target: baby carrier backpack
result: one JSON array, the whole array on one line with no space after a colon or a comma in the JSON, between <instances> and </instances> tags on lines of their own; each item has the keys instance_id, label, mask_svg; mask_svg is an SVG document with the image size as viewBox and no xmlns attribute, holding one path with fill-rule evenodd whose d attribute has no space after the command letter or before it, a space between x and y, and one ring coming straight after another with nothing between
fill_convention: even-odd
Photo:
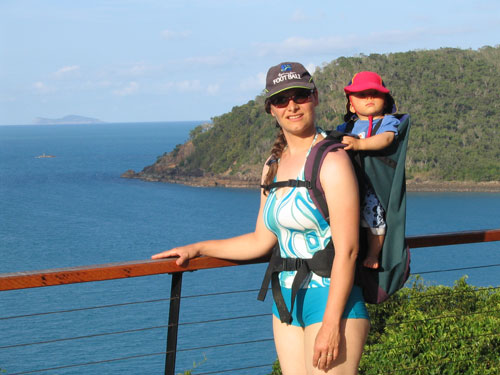
<instances>
[{"instance_id":1,"label":"baby carrier backpack","mask_svg":"<svg viewBox=\"0 0 500 375\"><path fill-rule=\"evenodd\" d=\"M367 249L366 234L363 227L360 231L360 245L354 283L362 287L366 303L377 304L386 300L404 285L410 273L410 252L405 239L406 208L405 163L410 123L408 114L394 115L399 119L398 133L391 145L383 150L377 151L355 152L348 151L354 166L361 191L364 179L368 179L386 213L386 233L380 257L378 270L367 268L362 265ZM281 258L278 244L273 250L271 258L258 298L264 300L270 280L274 297L282 322L291 322L291 317L281 295L278 277L278 273L285 270L298 270L292 286L292 310L295 295L308 272L312 271L323 277L329 277L334 255L334 249L332 241L326 248L318 252L310 259ZM329 222L329 214L324 192L320 182L320 170L325 157L328 153L344 147L341 140L345 133L330 131L327 137L318 143L312 148L305 165L305 181L293 180L276 182L269 185L268 189L287 186L300 186L308 188L310 197L325 219ZM346 134L351 130L347 127Z\"/></svg>"}]
</instances>

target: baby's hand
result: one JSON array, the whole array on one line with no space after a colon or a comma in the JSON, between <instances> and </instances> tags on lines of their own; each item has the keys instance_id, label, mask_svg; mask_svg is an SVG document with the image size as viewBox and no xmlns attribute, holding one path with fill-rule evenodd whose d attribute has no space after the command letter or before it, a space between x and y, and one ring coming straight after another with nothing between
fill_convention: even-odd
<instances>
[{"instance_id":1,"label":"baby's hand","mask_svg":"<svg viewBox=\"0 0 500 375\"><path fill-rule=\"evenodd\" d=\"M357 138L349 136L343 136L342 141L342 143L348 145L343 149L346 150L352 150L356 151L359 150L359 141L361 141Z\"/></svg>"}]
</instances>

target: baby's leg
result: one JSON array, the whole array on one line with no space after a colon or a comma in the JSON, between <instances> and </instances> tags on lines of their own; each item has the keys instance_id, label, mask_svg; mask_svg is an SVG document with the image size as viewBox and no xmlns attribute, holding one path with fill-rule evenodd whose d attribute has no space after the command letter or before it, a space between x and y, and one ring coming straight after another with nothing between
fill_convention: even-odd
<instances>
[{"instance_id":1,"label":"baby's leg","mask_svg":"<svg viewBox=\"0 0 500 375\"><path fill-rule=\"evenodd\" d=\"M385 212L376 195L371 188L368 188L363 200L361 218L362 218L361 222L362 226L368 228L367 232L368 248L367 255L363 262L363 266L374 269L379 268L379 257L385 237L386 228L385 217Z\"/></svg>"},{"instance_id":2,"label":"baby's leg","mask_svg":"<svg viewBox=\"0 0 500 375\"><path fill-rule=\"evenodd\" d=\"M379 268L379 258L382 247L384 241L385 235L379 235L375 234L368 230L368 251L363 263L364 267L375 269Z\"/></svg>"}]
</instances>

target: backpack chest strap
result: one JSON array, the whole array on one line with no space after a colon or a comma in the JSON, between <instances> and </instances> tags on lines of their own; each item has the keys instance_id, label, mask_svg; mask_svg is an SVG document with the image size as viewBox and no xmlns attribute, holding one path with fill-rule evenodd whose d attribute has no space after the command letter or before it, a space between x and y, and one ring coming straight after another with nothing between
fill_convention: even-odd
<instances>
[{"instance_id":1,"label":"backpack chest strap","mask_svg":"<svg viewBox=\"0 0 500 375\"><path fill-rule=\"evenodd\" d=\"M267 191L271 191L270 190L275 188L292 187L304 187L310 189L311 187L311 182L309 181L300 180L292 179L288 179L290 180L280 181L274 182L268 185L261 185L261 188L263 188Z\"/></svg>"}]
</instances>

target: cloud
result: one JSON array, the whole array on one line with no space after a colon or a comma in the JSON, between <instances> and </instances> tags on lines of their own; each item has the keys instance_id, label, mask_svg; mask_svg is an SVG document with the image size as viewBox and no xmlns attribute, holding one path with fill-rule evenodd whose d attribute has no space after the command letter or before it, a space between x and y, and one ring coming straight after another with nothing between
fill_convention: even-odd
<instances>
[{"instance_id":1,"label":"cloud","mask_svg":"<svg viewBox=\"0 0 500 375\"><path fill-rule=\"evenodd\" d=\"M219 93L220 89L220 85L215 83L216 84L210 84L204 85L198 80L184 80L175 82L173 81L165 83L159 86L159 89L161 93L177 92L182 93L205 93L209 95L215 95Z\"/></svg>"},{"instance_id":2,"label":"cloud","mask_svg":"<svg viewBox=\"0 0 500 375\"><path fill-rule=\"evenodd\" d=\"M128 85L120 89L117 89L113 91L113 94L119 96L126 96L134 94L138 89L139 88L139 84L137 82L133 81L131 82L129 82Z\"/></svg>"},{"instance_id":3,"label":"cloud","mask_svg":"<svg viewBox=\"0 0 500 375\"><path fill-rule=\"evenodd\" d=\"M348 40L352 41L353 37L324 37L315 39L300 37L291 37L277 43L262 43L255 45L259 55L263 56L282 55L318 53L324 53L336 49L349 47L352 43Z\"/></svg>"},{"instance_id":4,"label":"cloud","mask_svg":"<svg viewBox=\"0 0 500 375\"><path fill-rule=\"evenodd\" d=\"M172 82L168 82L161 85L160 88L162 91L166 91L189 92L196 92L203 91L201 84L199 80L182 80L184 81Z\"/></svg>"},{"instance_id":5,"label":"cloud","mask_svg":"<svg viewBox=\"0 0 500 375\"><path fill-rule=\"evenodd\" d=\"M240 89L250 91L250 90L254 91L256 90L260 91L261 90L265 87L266 73L261 72L253 76L243 79L240 83Z\"/></svg>"},{"instance_id":6,"label":"cloud","mask_svg":"<svg viewBox=\"0 0 500 375\"><path fill-rule=\"evenodd\" d=\"M135 64L128 69L128 73L132 75L142 75L146 72L150 70L150 68L147 64L143 63L137 63L139 64Z\"/></svg>"},{"instance_id":7,"label":"cloud","mask_svg":"<svg viewBox=\"0 0 500 375\"><path fill-rule=\"evenodd\" d=\"M426 40L430 38L434 38L438 35L442 36L467 34L471 29L458 28L454 29L446 28L433 29L427 28L416 28L412 30L391 30L361 34L351 34L339 36L327 36L318 38L290 37L279 42L271 43L258 43L254 45L257 54L261 56L299 56L315 54L333 54L348 50L358 49L365 50L373 50L374 48L385 47L392 45L396 45L405 46L411 42Z\"/></svg>"},{"instance_id":8,"label":"cloud","mask_svg":"<svg viewBox=\"0 0 500 375\"><path fill-rule=\"evenodd\" d=\"M207 93L210 95L215 95L219 93L220 89L220 85L218 84L209 84L207 88Z\"/></svg>"},{"instance_id":9,"label":"cloud","mask_svg":"<svg viewBox=\"0 0 500 375\"><path fill-rule=\"evenodd\" d=\"M185 64L189 64L198 66L202 65L207 66L223 66L227 64L230 59L227 55L225 56L206 56L194 57L186 58L184 61Z\"/></svg>"},{"instance_id":10,"label":"cloud","mask_svg":"<svg viewBox=\"0 0 500 375\"><path fill-rule=\"evenodd\" d=\"M292 13L290 17L290 21L296 23L315 23L317 22L325 19L325 13L322 11L309 9L307 12L302 9L297 9ZM311 10L315 13L311 15Z\"/></svg>"},{"instance_id":11,"label":"cloud","mask_svg":"<svg viewBox=\"0 0 500 375\"><path fill-rule=\"evenodd\" d=\"M73 65L69 66L65 66L61 68L52 74L57 78L62 78L62 77L72 73L76 72L80 70L80 66L76 65Z\"/></svg>"},{"instance_id":12,"label":"cloud","mask_svg":"<svg viewBox=\"0 0 500 375\"><path fill-rule=\"evenodd\" d=\"M84 90L104 89L112 87L113 85L112 81L104 79L102 80L94 80L96 81L89 80L82 82L79 87Z\"/></svg>"},{"instance_id":13,"label":"cloud","mask_svg":"<svg viewBox=\"0 0 500 375\"><path fill-rule=\"evenodd\" d=\"M294 12L291 17L291 21L294 22L302 22L307 21L311 18L302 10L301 9L294 11Z\"/></svg>"},{"instance_id":14,"label":"cloud","mask_svg":"<svg viewBox=\"0 0 500 375\"><path fill-rule=\"evenodd\" d=\"M117 71L120 75L125 76L143 76L151 74L155 74L162 71L163 67L160 65L156 65L143 62L138 62L119 68Z\"/></svg>"},{"instance_id":15,"label":"cloud","mask_svg":"<svg viewBox=\"0 0 500 375\"><path fill-rule=\"evenodd\" d=\"M162 38L166 40L181 40L186 39L191 35L191 31L181 31L181 32L169 30L163 30L161 33Z\"/></svg>"},{"instance_id":16,"label":"cloud","mask_svg":"<svg viewBox=\"0 0 500 375\"><path fill-rule=\"evenodd\" d=\"M56 91L56 89L47 85L43 82L39 81L36 81L32 86L37 93L42 94L48 94Z\"/></svg>"},{"instance_id":17,"label":"cloud","mask_svg":"<svg viewBox=\"0 0 500 375\"><path fill-rule=\"evenodd\" d=\"M186 80L179 82L175 83L175 85L178 90L182 92L192 92L201 91L202 89L201 84L199 80Z\"/></svg>"}]
</instances>

